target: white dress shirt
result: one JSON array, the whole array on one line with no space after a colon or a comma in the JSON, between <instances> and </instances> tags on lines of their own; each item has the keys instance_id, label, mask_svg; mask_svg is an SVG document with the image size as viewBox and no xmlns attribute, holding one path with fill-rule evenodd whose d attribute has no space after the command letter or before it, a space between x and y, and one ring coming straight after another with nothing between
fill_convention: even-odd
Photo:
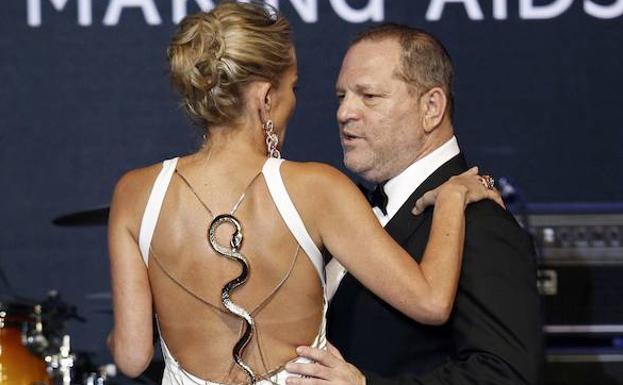
<instances>
[{"instance_id":1,"label":"white dress shirt","mask_svg":"<svg viewBox=\"0 0 623 385\"><path fill-rule=\"evenodd\" d=\"M418 187L436 170L449 160L456 156L460 151L456 138L453 137L436 149L422 158L416 161L399 174L387 182L384 186L384 190L388 198L387 208L386 206L387 215L384 215L377 206L372 209L383 227L388 223L399 210ZM333 297L340 283L347 271L334 257L326 266L327 288L329 301Z\"/></svg>"}]
</instances>

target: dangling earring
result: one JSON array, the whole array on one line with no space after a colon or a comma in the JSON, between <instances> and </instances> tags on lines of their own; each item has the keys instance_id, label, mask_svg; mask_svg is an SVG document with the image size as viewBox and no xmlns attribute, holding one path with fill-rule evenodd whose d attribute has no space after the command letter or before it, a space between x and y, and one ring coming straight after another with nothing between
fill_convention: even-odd
<instances>
[{"instance_id":1,"label":"dangling earring","mask_svg":"<svg viewBox=\"0 0 623 385\"><path fill-rule=\"evenodd\" d=\"M269 119L263 125L265 136L265 140L267 148L267 153L269 157L276 158L280 158L280 152L277 148L279 141L277 134L274 131L274 125L273 121Z\"/></svg>"}]
</instances>

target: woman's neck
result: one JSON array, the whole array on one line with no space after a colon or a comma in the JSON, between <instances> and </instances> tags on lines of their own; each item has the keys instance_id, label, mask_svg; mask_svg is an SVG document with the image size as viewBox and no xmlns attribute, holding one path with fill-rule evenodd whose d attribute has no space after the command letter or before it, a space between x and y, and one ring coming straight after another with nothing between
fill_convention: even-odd
<instances>
[{"instance_id":1,"label":"woman's neck","mask_svg":"<svg viewBox=\"0 0 623 385\"><path fill-rule=\"evenodd\" d=\"M244 161L256 162L261 161L267 157L267 152L263 134L260 127L223 127L214 127L210 129L210 133L200 149L194 156L199 160L218 160L219 162L233 160L237 162Z\"/></svg>"}]
</instances>

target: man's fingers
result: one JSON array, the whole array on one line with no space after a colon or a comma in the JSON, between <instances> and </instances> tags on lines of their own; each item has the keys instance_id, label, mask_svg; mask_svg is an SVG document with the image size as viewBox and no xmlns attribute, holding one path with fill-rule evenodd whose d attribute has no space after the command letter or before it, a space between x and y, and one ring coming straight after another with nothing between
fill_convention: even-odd
<instances>
[{"instance_id":1,"label":"man's fingers","mask_svg":"<svg viewBox=\"0 0 623 385\"><path fill-rule=\"evenodd\" d=\"M415 205L412 210L412 214L414 215L418 215L423 211L422 207L423 205L422 200L423 202L423 198L419 198L416 202Z\"/></svg>"},{"instance_id":2,"label":"man's fingers","mask_svg":"<svg viewBox=\"0 0 623 385\"><path fill-rule=\"evenodd\" d=\"M298 347L296 351L299 355L316 362L306 364L293 362L288 363L285 368L289 372L295 374L299 374L305 377L291 376L287 378L287 385L365 385L366 381L364 376L357 368L343 360L340 352L333 345L329 344L327 346L328 351L321 350L305 346Z\"/></svg>"},{"instance_id":3,"label":"man's fingers","mask_svg":"<svg viewBox=\"0 0 623 385\"><path fill-rule=\"evenodd\" d=\"M301 346L296 349L298 355L304 357L305 357L329 367L333 367L339 362L337 358L331 353L327 351L314 348L306 346Z\"/></svg>"},{"instance_id":4,"label":"man's fingers","mask_svg":"<svg viewBox=\"0 0 623 385\"><path fill-rule=\"evenodd\" d=\"M286 384L289 385L329 385L330 383L324 380L316 378L306 378L293 376L289 376L286 380Z\"/></svg>"},{"instance_id":5,"label":"man's fingers","mask_svg":"<svg viewBox=\"0 0 623 385\"><path fill-rule=\"evenodd\" d=\"M341 360L345 360L340 352L334 345L327 341L327 350L336 357L340 359Z\"/></svg>"},{"instance_id":6,"label":"man's fingers","mask_svg":"<svg viewBox=\"0 0 623 385\"><path fill-rule=\"evenodd\" d=\"M309 376L327 380L329 379L329 369L325 366L320 365L315 363L289 363L284 367L288 372L298 374L305 376Z\"/></svg>"},{"instance_id":7,"label":"man's fingers","mask_svg":"<svg viewBox=\"0 0 623 385\"><path fill-rule=\"evenodd\" d=\"M427 207L432 205L435 203L437 191L439 189L435 189L425 192L422 197L417 200L415 205L412 210L412 214L417 215L421 214Z\"/></svg>"}]
</instances>

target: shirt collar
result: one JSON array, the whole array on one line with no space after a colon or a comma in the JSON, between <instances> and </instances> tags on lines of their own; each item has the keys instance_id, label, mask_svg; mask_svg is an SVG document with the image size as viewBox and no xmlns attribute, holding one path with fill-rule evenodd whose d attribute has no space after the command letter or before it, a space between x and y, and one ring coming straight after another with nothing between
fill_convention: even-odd
<instances>
[{"instance_id":1,"label":"shirt collar","mask_svg":"<svg viewBox=\"0 0 623 385\"><path fill-rule=\"evenodd\" d=\"M379 208L375 207L373 210L382 225L385 226L402 206L413 192L436 170L449 160L458 155L460 151L456 137L453 137L436 149L424 157L416 161L396 176L388 181L384 186L384 190L388 198L387 211L387 215L383 215Z\"/></svg>"}]
</instances>

